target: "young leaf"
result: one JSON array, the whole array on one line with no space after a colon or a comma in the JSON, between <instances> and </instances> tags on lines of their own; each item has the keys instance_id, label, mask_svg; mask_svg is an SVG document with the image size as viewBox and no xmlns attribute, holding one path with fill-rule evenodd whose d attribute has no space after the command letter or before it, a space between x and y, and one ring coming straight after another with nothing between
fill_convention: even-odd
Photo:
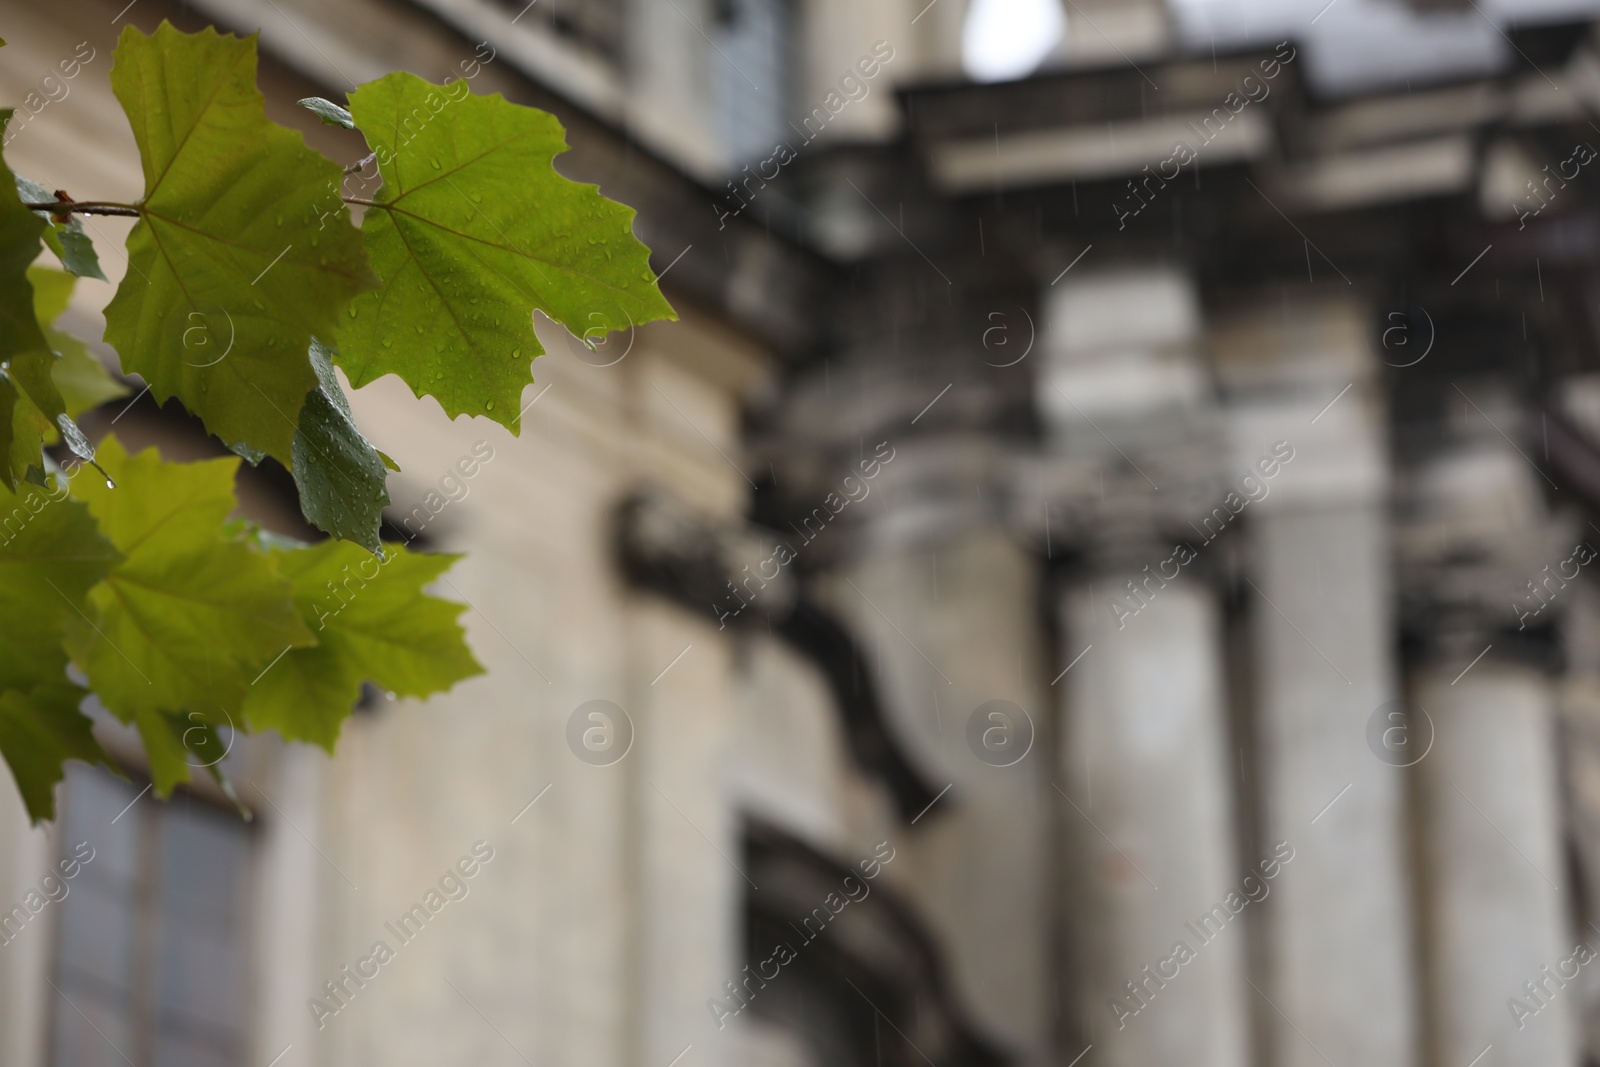
<instances>
[{"instance_id":1,"label":"young leaf","mask_svg":"<svg viewBox=\"0 0 1600 1067\"><path fill-rule=\"evenodd\" d=\"M358 429L325 349L314 340L309 353L320 384L306 396L293 446L293 474L303 515L314 525L337 538L353 541L374 553L380 553L379 530L383 509L389 505L384 461Z\"/></svg>"},{"instance_id":2,"label":"young leaf","mask_svg":"<svg viewBox=\"0 0 1600 1067\"><path fill-rule=\"evenodd\" d=\"M44 242L61 261L66 270L76 276L107 280L100 268L96 251L78 216L70 214L64 223L45 212L35 211L48 225L42 236ZM54 202L57 198L42 185L18 175L15 180L19 196L26 203Z\"/></svg>"},{"instance_id":3,"label":"young leaf","mask_svg":"<svg viewBox=\"0 0 1600 1067\"><path fill-rule=\"evenodd\" d=\"M401 71L366 84L350 96L351 112L376 155L384 183L361 226L381 288L357 298L340 332L338 361L357 388L389 372L401 376L418 396L435 395L448 415L487 415L518 433L518 397L531 380L530 360L543 352L532 327L534 309L588 337L676 315L656 287L646 248L632 236L633 210L601 196L597 187L569 181L554 170L553 158L567 148L562 127L552 115L493 96L458 95Z\"/></svg>"},{"instance_id":4,"label":"young leaf","mask_svg":"<svg viewBox=\"0 0 1600 1067\"><path fill-rule=\"evenodd\" d=\"M126 557L89 593L88 617L68 630L67 648L109 710L147 730L140 713L197 710L228 715L237 710L253 677L285 649L315 642L294 608L291 585L275 571L269 558L223 527L236 502L233 487L237 458L180 464L163 463L152 448L130 457L113 437L102 442L99 459L117 488L95 478L77 478L73 494L85 500L103 532Z\"/></svg>"},{"instance_id":5,"label":"young leaf","mask_svg":"<svg viewBox=\"0 0 1600 1067\"><path fill-rule=\"evenodd\" d=\"M316 114L324 125L340 126L352 130L356 129L350 111L324 98L313 97L301 99L297 103Z\"/></svg>"},{"instance_id":6,"label":"young leaf","mask_svg":"<svg viewBox=\"0 0 1600 1067\"><path fill-rule=\"evenodd\" d=\"M460 557L409 552L397 544L388 544L382 561L351 544L329 541L302 550L274 550L280 571L294 583L296 605L319 640L315 648L294 648L252 687L242 710L255 729L275 728L287 738L314 742L332 751L343 720L359 696L361 682L366 679L401 696L421 697L447 690L457 682L484 672L466 645L457 617L466 606L424 594L423 589Z\"/></svg>"},{"instance_id":7,"label":"young leaf","mask_svg":"<svg viewBox=\"0 0 1600 1067\"><path fill-rule=\"evenodd\" d=\"M67 414L73 418L106 402L129 394L128 388L112 376L82 341L55 328L52 324L67 308L75 283L73 275L36 264L28 269L27 275L33 287L35 312L47 341L59 357L52 367L52 378L61 394Z\"/></svg>"},{"instance_id":8,"label":"young leaf","mask_svg":"<svg viewBox=\"0 0 1600 1067\"><path fill-rule=\"evenodd\" d=\"M225 442L242 442L290 464L300 408L317 381L306 354L312 335L333 337L338 317L354 295L371 284L364 250L337 195L342 168L305 146L302 135L268 121L256 83L256 39L218 35L213 29L188 36L165 23L150 37L129 26L121 34L111 75L113 88L130 120L141 157L146 185L141 218L128 239L130 268L106 312L106 339L120 353L125 371L141 373L159 402L175 396Z\"/></svg>"}]
</instances>

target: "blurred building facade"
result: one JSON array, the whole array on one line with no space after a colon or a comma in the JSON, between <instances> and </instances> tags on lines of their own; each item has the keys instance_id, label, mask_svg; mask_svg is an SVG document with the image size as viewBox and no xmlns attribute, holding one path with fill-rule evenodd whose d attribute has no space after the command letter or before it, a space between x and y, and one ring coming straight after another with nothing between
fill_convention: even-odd
<instances>
[{"instance_id":1,"label":"blurred building facade","mask_svg":"<svg viewBox=\"0 0 1600 1067\"><path fill-rule=\"evenodd\" d=\"M54 828L30 831L10 793L0 796L0 909L76 860L63 899L0 930L0 1063L23 1065L513 1063L617 1065L1020 1064L1546 1067L1600 1056L1600 612L1589 564L1600 552L1600 177L1600 41L1585 21L1504 21L1505 63L1441 81L1333 97L1318 89L1297 39L1198 51L1155 0L1071 0L1067 34L1037 75L981 86L961 77L962 0L432 0L60 2L8 13L0 87L12 101L87 40L83 72L5 147L10 166L53 187L136 197L140 171L104 77L122 24L260 30L268 112L338 160L361 155L355 135L319 127L292 104L402 68L554 111L570 132L558 169L640 209L636 227L681 317L586 348L549 325L517 438L492 422L447 422L392 380L352 396L363 427L405 470L391 481L394 534L466 556L438 592L471 605L463 621L488 674L422 706L373 698L349 722L335 757L259 738L229 760L251 823L203 788L155 805L124 742L129 781L77 768ZM173 414L139 402L92 427L184 456L214 448ZM249 510L294 533L293 495L265 471L240 484ZM77 332L97 338L102 292L83 284ZM98 221L108 271L124 230Z\"/></svg>"}]
</instances>

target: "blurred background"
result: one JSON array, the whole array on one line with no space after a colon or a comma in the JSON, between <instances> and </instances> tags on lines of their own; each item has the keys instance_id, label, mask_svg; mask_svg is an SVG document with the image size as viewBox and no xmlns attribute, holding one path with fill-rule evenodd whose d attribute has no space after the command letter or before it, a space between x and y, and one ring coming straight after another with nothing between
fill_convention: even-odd
<instances>
[{"instance_id":1,"label":"blurred background","mask_svg":"<svg viewBox=\"0 0 1600 1067\"><path fill-rule=\"evenodd\" d=\"M128 778L75 766L53 827L30 829L12 789L0 790L0 1065L274 1067L374 1064L1265 1067L1567 1067L1600 1056L1600 442L1600 3L1593 0L629 0L55 0L5 6L0 98L18 108L4 151L11 168L80 199L137 199L138 157L106 78L123 25L259 31L267 112L345 164L367 154L359 138L294 107L400 68L553 111L569 131L558 170L630 205L679 320L584 342L548 322L516 437L486 419L450 422L391 378L352 395L362 427L392 457L390 536L464 556L435 591L471 606L462 619L487 673L424 705L369 693L333 754L240 736L226 764L251 821L203 781L163 805L148 795L139 750L99 717ZM88 428L185 458L222 453L191 419L140 394L85 419ZM269 463L240 475L246 511L301 537L292 483ZM112 287L84 281L66 323L95 339ZM86 218L115 282L123 220Z\"/></svg>"}]
</instances>

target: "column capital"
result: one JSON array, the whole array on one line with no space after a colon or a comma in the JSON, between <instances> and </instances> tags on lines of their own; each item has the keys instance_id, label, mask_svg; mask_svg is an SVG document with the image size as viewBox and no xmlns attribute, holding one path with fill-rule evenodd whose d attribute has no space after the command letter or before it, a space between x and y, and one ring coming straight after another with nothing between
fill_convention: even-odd
<instances>
[{"instance_id":1,"label":"column capital","mask_svg":"<svg viewBox=\"0 0 1600 1067\"><path fill-rule=\"evenodd\" d=\"M1499 653L1537 660L1548 660L1550 628L1574 598L1570 587L1584 566L1596 559L1595 539L1583 538L1573 515L1548 511L1536 473L1527 459L1498 437L1459 438L1409 468L1402 477L1396 511L1396 541L1402 625L1434 657L1470 659L1492 642Z\"/></svg>"},{"instance_id":2,"label":"column capital","mask_svg":"<svg viewBox=\"0 0 1600 1067\"><path fill-rule=\"evenodd\" d=\"M1220 458L1228 451L1208 369L1200 355L1201 313L1195 281L1180 267L1162 263L1136 263L1075 274L1044 287L1041 337L1044 358L1037 387L1037 404L1047 427L1041 452L1018 460L1013 467L1015 523L1034 542L1067 545L1112 567L1139 566L1174 539L1200 536L1190 525L1211 503L1221 504L1228 492Z\"/></svg>"},{"instance_id":3,"label":"column capital","mask_svg":"<svg viewBox=\"0 0 1600 1067\"><path fill-rule=\"evenodd\" d=\"M976 529L986 529L1004 525L1009 489L1005 475L1013 458L1008 451L985 434L952 432L904 439L891 443L892 460L882 463L870 490L877 498L850 517L857 533L855 549L868 552L892 548L935 546L955 540Z\"/></svg>"},{"instance_id":4,"label":"column capital","mask_svg":"<svg viewBox=\"0 0 1600 1067\"><path fill-rule=\"evenodd\" d=\"M1242 310L1217 314L1207 333L1207 347L1227 406L1232 465L1246 468L1259 453L1282 442L1294 451L1293 463L1262 507L1272 510L1381 502L1388 490L1388 460L1377 358L1374 353L1370 302L1355 293L1324 294L1305 288L1259 294Z\"/></svg>"}]
</instances>

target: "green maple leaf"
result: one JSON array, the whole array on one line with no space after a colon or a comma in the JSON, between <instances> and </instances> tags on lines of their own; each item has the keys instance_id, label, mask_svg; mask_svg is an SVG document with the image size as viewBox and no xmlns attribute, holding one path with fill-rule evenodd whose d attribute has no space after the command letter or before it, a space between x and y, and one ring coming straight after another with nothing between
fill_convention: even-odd
<instances>
[{"instance_id":1,"label":"green maple leaf","mask_svg":"<svg viewBox=\"0 0 1600 1067\"><path fill-rule=\"evenodd\" d=\"M33 823L54 819L54 787L64 776L64 763L70 759L109 764L109 758L93 736L90 720L77 709L87 691L64 680L40 685L29 691L12 689L0 691L0 754L9 766Z\"/></svg>"},{"instance_id":2,"label":"green maple leaf","mask_svg":"<svg viewBox=\"0 0 1600 1067\"><path fill-rule=\"evenodd\" d=\"M141 219L128 238L130 268L106 311L106 337L122 358L124 370L142 374L158 401L175 396L225 442L242 442L290 464L300 408L317 381L306 354L313 335L333 337L338 317L353 296L371 284L364 247L337 195L342 168L307 147L301 134L269 122L256 83L256 39L222 36L211 30L187 36L165 23L150 37L129 26L121 34L111 74L113 88L131 122L146 179Z\"/></svg>"},{"instance_id":3,"label":"green maple leaf","mask_svg":"<svg viewBox=\"0 0 1600 1067\"><path fill-rule=\"evenodd\" d=\"M50 431L49 423L17 389L9 378L0 372L0 485L15 490L25 481L37 484L43 481L42 452L46 437Z\"/></svg>"},{"instance_id":4,"label":"green maple leaf","mask_svg":"<svg viewBox=\"0 0 1600 1067\"><path fill-rule=\"evenodd\" d=\"M222 717L191 710L181 716L143 709L135 714L134 721L143 743L152 784L157 795L164 798L170 795L175 786L189 780L194 769L205 769L238 806L238 800L231 785L218 766L231 747L216 728L229 723L211 721ZM239 804L241 812L248 818L248 811Z\"/></svg>"},{"instance_id":5,"label":"green maple leaf","mask_svg":"<svg viewBox=\"0 0 1600 1067\"><path fill-rule=\"evenodd\" d=\"M33 212L24 207L16 189L16 180L4 163L0 163L0 222L0 347L0 356L10 358L13 354L43 348L44 341L33 313L31 288L26 279L27 268L38 256L42 236L47 224ZM0 136L13 115L13 109L0 109Z\"/></svg>"},{"instance_id":6,"label":"green maple leaf","mask_svg":"<svg viewBox=\"0 0 1600 1067\"><path fill-rule=\"evenodd\" d=\"M43 443L57 431L73 452L85 459L93 459L93 449L68 412L52 375L57 359L38 322L28 268L37 255L47 224L22 204L15 176L0 162L0 378L5 381L0 396L0 447L5 453L0 464L0 482L13 489L19 478L43 484ZM0 134L13 112L0 110Z\"/></svg>"},{"instance_id":7,"label":"green maple leaf","mask_svg":"<svg viewBox=\"0 0 1600 1067\"><path fill-rule=\"evenodd\" d=\"M68 498L64 479L58 478L48 490L25 486L15 495L0 489L0 689L19 688L27 691L40 682L63 681L67 658L61 648L63 623L78 619L88 593L123 557L100 532L86 505Z\"/></svg>"},{"instance_id":8,"label":"green maple leaf","mask_svg":"<svg viewBox=\"0 0 1600 1067\"><path fill-rule=\"evenodd\" d=\"M71 758L100 762L105 756L91 735L89 721L76 710L85 691L66 681L67 656L62 647L63 626L86 609L86 594L122 557L99 532L86 506L67 497L64 481L55 481L47 491L25 486L17 496L0 489L0 754L10 767L33 821L53 818L53 786L62 776L62 762Z\"/></svg>"},{"instance_id":9,"label":"green maple leaf","mask_svg":"<svg viewBox=\"0 0 1600 1067\"><path fill-rule=\"evenodd\" d=\"M44 484L42 447L57 434L78 457L92 459L95 451L70 414L54 377L59 357L39 324L30 266L38 254L41 239L55 232L45 218L23 206L22 194L36 195L41 186L19 179L0 162L0 483L14 489L19 479ZM77 263L81 257L69 254L59 237L50 246ZM14 112L0 109L0 134Z\"/></svg>"},{"instance_id":10,"label":"green maple leaf","mask_svg":"<svg viewBox=\"0 0 1600 1067\"><path fill-rule=\"evenodd\" d=\"M126 557L89 592L87 618L68 628L67 649L107 708L124 721L138 724L147 746L170 744L151 715L181 716L192 711L217 724L232 722L252 678L286 649L315 642L294 607L292 585L276 571L271 560L224 522L236 505L233 487L237 458L181 464L164 463L152 448L130 457L113 437L101 445L99 459L117 487L93 478L77 478L72 492L86 502L104 534Z\"/></svg>"},{"instance_id":11,"label":"green maple leaf","mask_svg":"<svg viewBox=\"0 0 1600 1067\"><path fill-rule=\"evenodd\" d=\"M51 370L52 378L62 397L66 413L73 418L108 401L128 394L128 388L110 374L83 342L51 325L66 311L76 280L71 274L36 265L29 268L27 275L33 287L35 312L47 341L58 357Z\"/></svg>"},{"instance_id":12,"label":"green maple leaf","mask_svg":"<svg viewBox=\"0 0 1600 1067\"><path fill-rule=\"evenodd\" d=\"M294 582L296 604L319 642L314 648L294 648L253 685L242 710L254 728L275 728L287 738L314 742L332 751L343 721L360 695L362 681L369 680L399 696L422 697L451 688L456 682L484 672L465 643L457 617L466 606L424 594L423 588L450 567L459 556L410 552L395 544L387 545L383 562L353 544L328 541L305 549L274 550L280 571Z\"/></svg>"},{"instance_id":13,"label":"green maple leaf","mask_svg":"<svg viewBox=\"0 0 1600 1067\"><path fill-rule=\"evenodd\" d=\"M314 525L337 538L354 541L374 553L381 553L379 530L383 510L391 501L386 489L386 463L358 429L325 349L314 341L309 354L320 384L306 396L293 446L293 473L303 514Z\"/></svg>"},{"instance_id":14,"label":"green maple leaf","mask_svg":"<svg viewBox=\"0 0 1600 1067\"><path fill-rule=\"evenodd\" d=\"M99 265L97 254L80 218L70 214L64 223L45 212L36 210L35 214L48 224L42 236L45 243L60 260L67 271L76 276L107 280ZM26 203L44 203L56 201L56 196L40 184L17 174L15 182L19 196Z\"/></svg>"},{"instance_id":15,"label":"green maple leaf","mask_svg":"<svg viewBox=\"0 0 1600 1067\"><path fill-rule=\"evenodd\" d=\"M361 225L380 289L357 298L339 334L339 362L357 388L387 373L396 373L420 396L436 396L448 415L487 415L517 433L520 393L531 382L530 361L543 352L533 329L532 312L536 309L588 338L676 315L657 289L646 249L632 234L633 210L601 196L597 186L573 182L554 171L553 158L567 148L561 123L545 112L508 103L500 95L452 97L448 91L401 71L366 84L350 97L350 110L378 160L384 183Z\"/></svg>"},{"instance_id":16,"label":"green maple leaf","mask_svg":"<svg viewBox=\"0 0 1600 1067\"><path fill-rule=\"evenodd\" d=\"M55 415L64 413L49 376L54 357L35 317L32 288L27 277L27 269L38 255L46 223L22 205L12 173L0 161L0 368L0 436L0 484L11 490L34 468L42 479L41 445ZM0 136L13 115L12 109L0 110Z\"/></svg>"}]
</instances>

